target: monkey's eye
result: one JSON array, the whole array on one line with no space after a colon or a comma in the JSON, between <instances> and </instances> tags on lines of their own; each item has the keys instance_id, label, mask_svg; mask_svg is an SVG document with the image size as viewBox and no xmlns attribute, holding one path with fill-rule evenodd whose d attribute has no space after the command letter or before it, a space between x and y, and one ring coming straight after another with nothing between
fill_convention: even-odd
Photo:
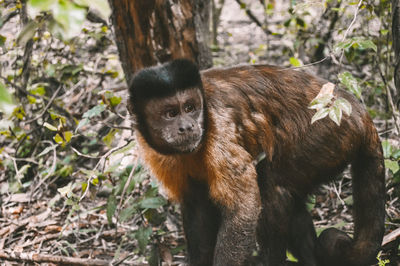
<instances>
[{"instance_id":1,"label":"monkey's eye","mask_svg":"<svg viewBox=\"0 0 400 266\"><path fill-rule=\"evenodd\" d=\"M171 109L167 111L166 111L165 116L168 120L169 119L176 117L178 115L178 111L175 109Z\"/></svg>"},{"instance_id":2,"label":"monkey's eye","mask_svg":"<svg viewBox=\"0 0 400 266\"><path fill-rule=\"evenodd\" d=\"M193 112L195 109L194 105L190 104L188 104L184 107L184 111L187 113Z\"/></svg>"}]
</instances>

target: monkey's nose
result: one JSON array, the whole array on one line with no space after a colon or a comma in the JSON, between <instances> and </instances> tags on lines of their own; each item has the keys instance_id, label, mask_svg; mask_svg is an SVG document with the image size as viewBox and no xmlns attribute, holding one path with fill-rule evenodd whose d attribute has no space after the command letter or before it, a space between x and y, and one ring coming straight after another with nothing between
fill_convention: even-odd
<instances>
[{"instance_id":1,"label":"monkey's nose","mask_svg":"<svg viewBox=\"0 0 400 266\"><path fill-rule=\"evenodd\" d=\"M186 125L182 125L178 128L178 132L181 134L183 134L187 132L189 132L193 130L194 126L193 124L188 124Z\"/></svg>"}]
</instances>

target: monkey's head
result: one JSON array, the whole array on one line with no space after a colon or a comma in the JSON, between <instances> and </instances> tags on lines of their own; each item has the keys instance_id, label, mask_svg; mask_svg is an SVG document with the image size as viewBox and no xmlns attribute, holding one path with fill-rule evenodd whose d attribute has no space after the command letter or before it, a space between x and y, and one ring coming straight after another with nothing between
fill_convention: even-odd
<instances>
[{"instance_id":1,"label":"monkey's head","mask_svg":"<svg viewBox=\"0 0 400 266\"><path fill-rule=\"evenodd\" d=\"M203 89L199 71L196 65L190 61L185 59L179 59L161 65L144 69L138 72L133 78L129 88L130 97L128 107L131 114L136 122L136 127L149 145L158 152L165 154L188 153L196 151L200 145L205 134L205 113L206 113Z\"/></svg>"}]
</instances>

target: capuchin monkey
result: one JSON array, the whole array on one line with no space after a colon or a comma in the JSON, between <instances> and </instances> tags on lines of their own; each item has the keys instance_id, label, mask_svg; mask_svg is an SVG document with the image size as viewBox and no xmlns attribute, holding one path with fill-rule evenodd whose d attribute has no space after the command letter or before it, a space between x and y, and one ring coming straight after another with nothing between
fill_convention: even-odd
<instances>
[{"instance_id":1,"label":"capuchin monkey","mask_svg":"<svg viewBox=\"0 0 400 266\"><path fill-rule=\"evenodd\" d=\"M335 96L347 99L352 105L351 115L343 117L339 126L329 119L323 119L311 124L311 119L315 111L308 108L311 101L315 98L326 81L302 72L268 65L252 65L211 69L200 72L195 64L185 59L179 59L157 66L143 69L134 76L129 87L129 109L135 123L136 135L143 159L151 171L166 189L170 198L180 203L190 265L250 265L254 250L258 249L261 265L277 266L286 265L286 249L298 259L297 265L317 266L361 266L373 264L380 248L384 232L385 202L385 182L383 158L380 140L371 118L355 97L340 89L334 89ZM306 209L305 202L308 196L322 184L331 181L350 164L352 168L354 232L353 238L336 229L327 229L317 238L311 216Z\"/></svg>"}]
</instances>

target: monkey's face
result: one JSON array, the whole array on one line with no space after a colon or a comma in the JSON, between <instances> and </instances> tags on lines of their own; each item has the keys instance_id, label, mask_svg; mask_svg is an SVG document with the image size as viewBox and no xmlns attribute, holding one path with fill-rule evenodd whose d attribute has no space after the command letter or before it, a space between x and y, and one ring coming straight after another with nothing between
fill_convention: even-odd
<instances>
[{"instance_id":1,"label":"monkey's face","mask_svg":"<svg viewBox=\"0 0 400 266\"><path fill-rule=\"evenodd\" d=\"M178 91L175 95L163 98L149 100L144 106L144 118L147 130L149 144L158 151L164 153L187 153L195 151L200 145L204 131L204 121L203 98L200 89L195 88L182 91Z\"/></svg>"}]
</instances>

